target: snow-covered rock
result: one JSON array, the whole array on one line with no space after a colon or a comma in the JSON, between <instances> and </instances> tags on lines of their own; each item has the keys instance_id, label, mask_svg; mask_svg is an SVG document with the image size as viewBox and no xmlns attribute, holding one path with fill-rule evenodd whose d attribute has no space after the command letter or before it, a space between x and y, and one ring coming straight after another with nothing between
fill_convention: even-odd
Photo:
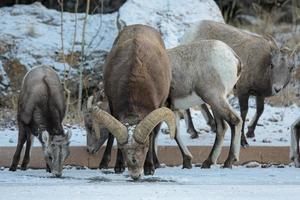
<instances>
[{"instance_id":1,"label":"snow-covered rock","mask_svg":"<svg viewBox=\"0 0 300 200\"><path fill-rule=\"evenodd\" d=\"M85 14L63 13L63 34L61 34L61 14L59 11L48 9L38 2L30 5L16 5L12 7L8 7L0 8L0 86L3 93L5 85L9 84L10 78L3 67L10 60L18 60L28 71L32 66L43 65L47 65L51 66L62 74L65 70L70 71L70 75L77 75L77 68L80 61L80 55L82 43L82 33ZM218 21L224 21L219 9L213 0L179 0L175 1L167 0L127 0L125 4L119 9L120 18L127 25L136 24L138 23L153 26L161 32L167 48L176 46L187 28L196 21L207 19ZM89 15L86 27L84 49L85 47L85 58L83 65L85 69L91 69L100 68L95 72L89 74L98 74L105 59L106 52L110 50L113 42L119 32L116 25L117 12L110 14L101 14ZM77 65L68 66L70 62L63 63L62 54L62 40L61 35L63 36L64 54L68 57L74 48ZM76 37L74 37L75 29L76 24Z\"/></svg>"}]
</instances>

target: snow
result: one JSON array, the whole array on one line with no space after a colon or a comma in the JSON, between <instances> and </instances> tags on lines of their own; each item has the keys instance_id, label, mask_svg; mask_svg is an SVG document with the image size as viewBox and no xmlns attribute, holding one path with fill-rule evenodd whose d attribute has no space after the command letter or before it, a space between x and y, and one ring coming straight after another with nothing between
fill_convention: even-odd
<instances>
[{"instance_id":1,"label":"snow","mask_svg":"<svg viewBox=\"0 0 300 200\"><path fill-rule=\"evenodd\" d=\"M290 127L295 120L299 117L300 109L298 106L294 105L287 107L273 107L265 103L265 109L259 121L255 131L256 135L254 139L248 139L250 146L290 146ZM192 111L192 115L195 127L201 133L197 139L191 139L189 134L187 133L184 120L180 120L180 133L183 141L186 145L193 146L212 146L216 135L211 131L209 126L206 123L200 111L193 109ZM9 129L0 129L0 146L16 146L17 142L17 127L13 127ZM71 144L73 146L86 146L86 132L84 127L74 126L71 129L72 133ZM170 140L169 135L162 133L166 131L160 131L158 138L158 145L177 145L175 140ZM249 104L249 109L245 129L245 134L247 130L247 126L256 112L254 99L250 99ZM229 127L225 135L224 146L230 146L230 130ZM239 112L238 104L236 98L229 100L238 114ZM34 146L40 146L39 141L35 139ZM162 125L162 129L167 129L166 125Z\"/></svg>"},{"instance_id":2,"label":"snow","mask_svg":"<svg viewBox=\"0 0 300 200\"><path fill-rule=\"evenodd\" d=\"M40 199L101 199L105 198L126 200L133 199L178 199L182 200L197 199L216 199L229 200L254 199L258 200L269 199L275 200L284 199L295 199L300 193L300 169L288 166L281 168L274 166L267 168L255 167L257 168L236 167L233 169L224 169L219 166L215 166L211 169L202 169L195 167L191 169L182 169L179 167L169 167L157 169L154 176L143 177L139 182L133 182L128 175L127 171L123 174L114 174L112 170L98 170L82 169L80 170L73 168L64 169L62 178L53 178L51 174L45 172L45 170L33 170L10 172L6 169L0 172L0 187L1 199L9 200L21 198L25 200Z\"/></svg>"},{"instance_id":3,"label":"snow","mask_svg":"<svg viewBox=\"0 0 300 200\"><path fill-rule=\"evenodd\" d=\"M57 54L61 52L61 16L60 12L46 8L38 2L30 5L16 5L12 7L5 7L0 9L0 22L1 26L0 35L1 40L11 45L15 46L8 55L4 56L17 58L28 69L36 65L43 64L49 65L60 71L64 71L65 67L69 68L68 63L66 66L57 59ZM176 46L187 28L196 21L207 19L218 21L224 21L219 9L213 0L200 0L196 1L190 0L179 0L175 1L165 0L127 0L120 10L120 18L127 25L139 23L153 26L162 33L163 37L168 48ZM116 25L117 12L110 14L97 14L88 16L85 40L85 45L86 55L91 55L92 52L103 50L109 51L118 33ZM64 51L66 55L71 52L73 44L75 28L75 13L63 12L63 27ZM77 34L75 42L75 51L81 51L83 22L85 13L77 14ZM86 67L93 67L94 61ZM71 74L76 72L71 69Z\"/></svg>"}]
</instances>

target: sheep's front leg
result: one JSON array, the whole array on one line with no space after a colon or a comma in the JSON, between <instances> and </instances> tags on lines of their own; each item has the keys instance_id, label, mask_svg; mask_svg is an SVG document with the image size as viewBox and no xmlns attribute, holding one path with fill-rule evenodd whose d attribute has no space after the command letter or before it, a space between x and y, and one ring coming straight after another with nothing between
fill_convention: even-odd
<instances>
[{"instance_id":1,"label":"sheep's front leg","mask_svg":"<svg viewBox=\"0 0 300 200\"><path fill-rule=\"evenodd\" d=\"M175 140L181 152L183 160L183 167L181 168L188 168L188 169L192 168L192 155L188 149L184 144L181 139L179 129L180 131L180 117L178 111L175 111L176 123L176 131Z\"/></svg>"},{"instance_id":2,"label":"sheep's front leg","mask_svg":"<svg viewBox=\"0 0 300 200\"><path fill-rule=\"evenodd\" d=\"M155 168L153 156L154 151L153 148L154 144L153 146L154 138L154 132L152 132L149 137L149 149L147 153L146 158L144 165L144 174L147 175L153 175L155 171Z\"/></svg>"},{"instance_id":3,"label":"sheep's front leg","mask_svg":"<svg viewBox=\"0 0 300 200\"><path fill-rule=\"evenodd\" d=\"M290 153L290 157L292 161L294 161L296 167L300 168L300 157L299 146L300 128L300 118L297 119L295 123L291 126L291 138Z\"/></svg>"},{"instance_id":4,"label":"sheep's front leg","mask_svg":"<svg viewBox=\"0 0 300 200\"><path fill-rule=\"evenodd\" d=\"M111 153L113 145L114 140L114 136L113 135L109 133L108 140L106 146L105 151L101 160L101 161L99 165L99 169L108 169L109 163L111 159Z\"/></svg>"},{"instance_id":5,"label":"sheep's front leg","mask_svg":"<svg viewBox=\"0 0 300 200\"><path fill-rule=\"evenodd\" d=\"M255 133L254 132L258 121L264 110L264 97L258 96L256 98L256 113L249 126L248 127L248 131L246 135L249 138L251 138L255 137Z\"/></svg>"},{"instance_id":6,"label":"sheep's front leg","mask_svg":"<svg viewBox=\"0 0 300 200\"><path fill-rule=\"evenodd\" d=\"M125 164L124 159L121 151L118 147L117 154L116 163L114 169L115 173L123 173L125 170L125 166L124 162Z\"/></svg>"},{"instance_id":7,"label":"sheep's front leg","mask_svg":"<svg viewBox=\"0 0 300 200\"><path fill-rule=\"evenodd\" d=\"M26 134L25 125L23 123L19 123L19 129L18 142L17 147L15 153L13 157L13 160L11 165L9 169L9 171L16 171L20 158L20 155L24 144L26 140Z\"/></svg>"}]
</instances>

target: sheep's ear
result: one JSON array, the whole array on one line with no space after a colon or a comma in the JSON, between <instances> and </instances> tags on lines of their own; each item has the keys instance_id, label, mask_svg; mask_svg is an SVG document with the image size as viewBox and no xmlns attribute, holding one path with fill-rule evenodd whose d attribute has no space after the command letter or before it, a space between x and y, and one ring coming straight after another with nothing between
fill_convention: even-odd
<instances>
[{"instance_id":1,"label":"sheep's ear","mask_svg":"<svg viewBox=\"0 0 300 200\"><path fill-rule=\"evenodd\" d=\"M48 144L49 140L49 133L47 131L43 131L42 134L42 141L46 144Z\"/></svg>"}]
</instances>

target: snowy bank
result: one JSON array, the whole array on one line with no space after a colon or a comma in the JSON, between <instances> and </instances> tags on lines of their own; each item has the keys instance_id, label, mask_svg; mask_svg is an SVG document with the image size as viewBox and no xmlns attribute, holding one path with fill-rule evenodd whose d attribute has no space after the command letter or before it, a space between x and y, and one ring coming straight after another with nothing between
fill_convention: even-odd
<instances>
[{"instance_id":1,"label":"snowy bank","mask_svg":"<svg viewBox=\"0 0 300 200\"><path fill-rule=\"evenodd\" d=\"M39 3L35 3L31 5L16 5L12 7L5 7L0 9L0 23L1 27L0 34L0 46L6 44L11 46L0 58L16 58L28 69L36 65L45 64L52 66L56 69L62 71L65 67L59 57L61 50L61 13L55 10L48 9ZM224 21L219 9L213 0L179 0L175 1L163 0L155 0L151 1L145 0L128 0L120 9L120 19L128 25L139 23L153 26L161 32L168 48L176 46L187 28L196 21L207 19L218 21ZM117 12L110 14L101 14L89 15L87 22L85 44L86 54L88 55L98 51L109 51L118 32L116 25ZM63 34L65 54L69 54L72 49L74 39L75 25L75 14L63 12ZM77 35L75 41L75 51L81 51L82 34L84 14L77 14ZM86 66L92 68L96 61L93 61ZM97 56L93 59L97 60ZM66 67L69 67L66 62Z\"/></svg>"}]
</instances>

